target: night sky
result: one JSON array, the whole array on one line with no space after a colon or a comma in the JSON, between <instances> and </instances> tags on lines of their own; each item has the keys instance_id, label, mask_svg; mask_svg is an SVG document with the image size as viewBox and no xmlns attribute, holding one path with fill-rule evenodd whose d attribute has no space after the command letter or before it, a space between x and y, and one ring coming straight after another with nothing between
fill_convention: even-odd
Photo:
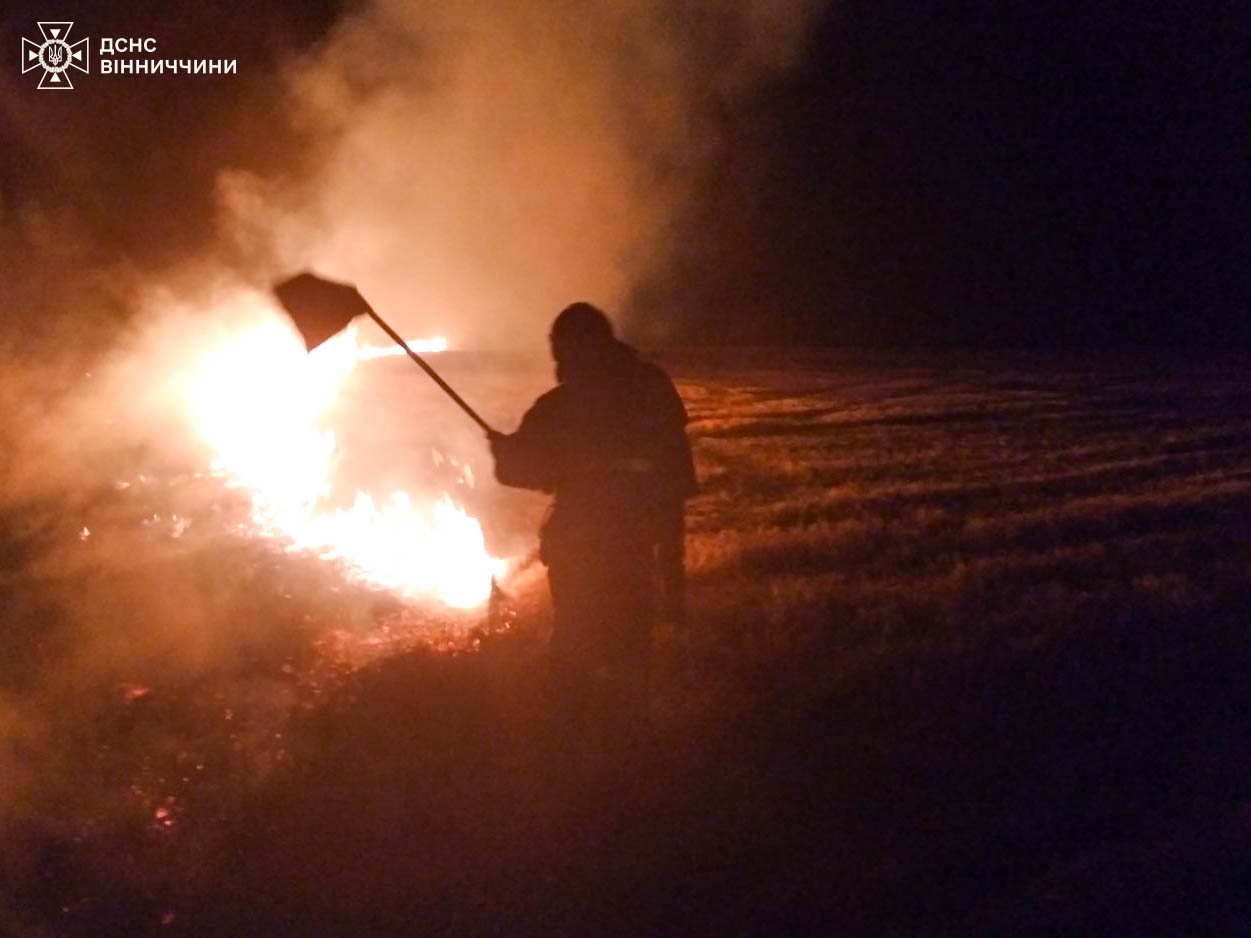
<instances>
[{"instance_id":1,"label":"night sky","mask_svg":"<svg viewBox=\"0 0 1251 938\"><path fill-rule=\"evenodd\" d=\"M1251 339L1248 116L1251 112L1246 50L1251 14L1234 4L848 3L840 4L822 23L805 70L725 117L732 141L680 238L684 258L662 290L728 338L765 339L770 328L786 329L785 340L845 344L1104 345L1245 342Z\"/></svg>"},{"instance_id":2,"label":"night sky","mask_svg":"<svg viewBox=\"0 0 1251 938\"><path fill-rule=\"evenodd\" d=\"M1251 13L1238 4L865 3L848 0L830 6L809 35L803 63L740 94L710 102L704 115L719 141L666 230L671 250L633 288L621 312L641 338L663 317L668 342L869 345L1245 345L1251 342L1251 224L1248 68ZM33 319L63 297L31 270L82 270L104 260L154 274L201 246L212 220L214 175L226 163L273 175L299 171L300 132L269 113L266 68L317 44L345 9L326 0L295 9L275 4L127 4L126 16L173 46L180 35L195 37L199 54L235 57L250 66L239 80L172 94L169 83L100 85L93 95L40 100L14 66L0 79L0 220L6 332L34 330ZM23 3L0 14L0 40L16 64L19 36L32 34L36 19L76 19L93 38L120 8L66 1L56 5ZM31 231L32 212L68 229L64 240Z\"/></svg>"}]
</instances>

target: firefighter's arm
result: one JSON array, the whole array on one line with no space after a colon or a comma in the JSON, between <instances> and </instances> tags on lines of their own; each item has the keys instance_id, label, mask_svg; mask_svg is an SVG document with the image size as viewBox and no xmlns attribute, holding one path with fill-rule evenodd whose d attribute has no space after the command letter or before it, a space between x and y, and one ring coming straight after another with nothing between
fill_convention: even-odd
<instances>
[{"instance_id":1,"label":"firefighter's arm","mask_svg":"<svg viewBox=\"0 0 1251 938\"><path fill-rule=\"evenodd\" d=\"M510 434L495 432L488 433L488 440L494 460L496 480L506 486L545 491L554 489L554 448L543 400L541 398L525 416L517 432Z\"/></svg>"}]
</instances>

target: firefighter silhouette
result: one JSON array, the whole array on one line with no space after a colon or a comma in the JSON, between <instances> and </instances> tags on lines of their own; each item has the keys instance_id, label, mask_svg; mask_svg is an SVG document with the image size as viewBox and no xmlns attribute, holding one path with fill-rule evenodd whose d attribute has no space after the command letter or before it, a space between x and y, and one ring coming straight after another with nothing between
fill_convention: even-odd
<instances>
[{"instance_id":1,"label":"firefighter silhouette","mask_svg":"<svg viewBox=\"0 0 1251 938\"><path fill-rule=\"evenodd\" d=\"M569 707L580 708L593 696L609 699L627 709L645 707L650 669L651 629L658 616L683 620L683 502L697 490L684 406L671 380L660 368L643 360L633 348L617 340L604 312L581 301L562 310L549 332L558 385L538 398L513 434L489 433L497 479L504 485L551 492L555 498L540 535L540 557L547 567L555 620L549 655L554 685Z\"/></svg>"}]
</instances>

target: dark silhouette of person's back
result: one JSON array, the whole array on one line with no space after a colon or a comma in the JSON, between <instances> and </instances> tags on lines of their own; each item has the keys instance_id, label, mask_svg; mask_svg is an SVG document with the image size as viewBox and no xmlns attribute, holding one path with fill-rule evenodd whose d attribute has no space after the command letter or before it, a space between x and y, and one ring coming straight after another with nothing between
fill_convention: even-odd
<instances>
[{"instance_id":1,"label":"dark silhouette of person's back","mask_svg":"<svg viewBox=\"0 0 1251 938\"><path fill-rule=\"evenodd\" d=\"M553 324L551 339L559 385L536 400L515 434L490 437L500 483L554 493L554 505L541 533L540 556L548 567L555 617L550 659L557 686L572 707L582 706L595 685L611 685L608 696L623 704L645 704L649 668L651 627L658 612L681 617L683 502L696 491L693 464L685 431L686 411L671 381L663 371L614 338L608 319L591 304L578 303L564 309Z\"/></svg>"}]
</instances>

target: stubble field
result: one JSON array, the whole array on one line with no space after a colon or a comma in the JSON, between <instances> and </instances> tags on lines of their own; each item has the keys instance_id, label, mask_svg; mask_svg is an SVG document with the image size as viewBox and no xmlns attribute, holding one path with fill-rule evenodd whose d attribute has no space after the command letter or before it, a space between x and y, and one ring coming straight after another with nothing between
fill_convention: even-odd
<instances>
[{"instance_id":1,"label":"stubble field","mask_svg":"<svg viewBox=\"0 0 1251 938\"><path fill-rule=\"evenodd\" d=\"M1251 754L1245 718L1251 704L1251 382L1246 357L1072 356L969 352L735 352L663 355L688 406L702 491L688 506L689 624L658 627L650 723L574 732L546 707L541 663L548 618L540 568L526 564L489 608L465 614L405 603L353 584L325 564L231 532L243 508L237 493L144 450L83 467L81 491L6 502L0 645L0 935L812 934L861 935L1246 934L1251 927ZM345 479L438 489L450 455L471 467L475 485L451 484L499 554L527 553L544 502L494 486L482 440L401 361L364 369L338 405ZM546 365L448 355L440 367L469 400L507 429L548 380ZM151 482L118 491L108 477L143 470Z\"/></svg>"}]
</instances>

